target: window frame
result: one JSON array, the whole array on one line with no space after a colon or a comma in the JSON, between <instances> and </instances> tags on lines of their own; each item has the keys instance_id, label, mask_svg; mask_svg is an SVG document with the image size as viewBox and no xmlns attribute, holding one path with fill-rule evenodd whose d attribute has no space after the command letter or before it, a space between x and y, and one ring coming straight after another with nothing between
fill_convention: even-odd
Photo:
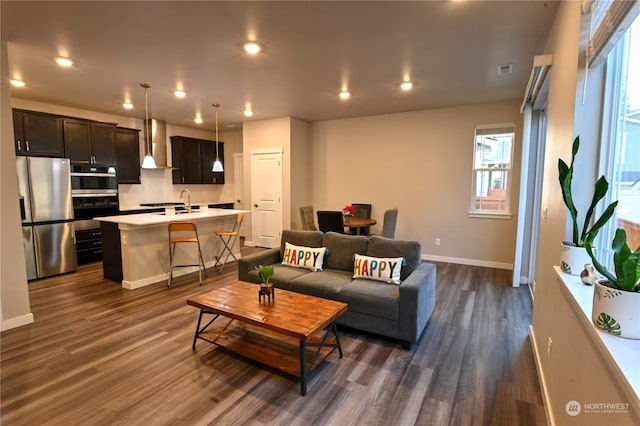
<instances>
[{"instance_id":1,"label":"window frame","mask_svg":"<svg viewBox=\"0 0 640 426\"><path fill-rule=\"evenodd\" d=\"M629 36L630 24L607 56L603 99L602 124L602 130L600 144L600 159L598 163L598 174L605 176L610 184L609 190L604 199L596 208L596 213L601 214L605 207L619 198L615 173L618 166L618 160L616 152L621 148L620 144L625 143L621 129L624 113L620 100L620 92L625 80L629 78L629 56L631 52ZM596 241L596 255L601 263L610 268L613 263L613 252L611 245L615 232L618 227L618 212L616 211L612 219L604 227L599 234ZM622 136L622 141L617 137ZM640 21L636 24L640 26Z\"/></svg>"},{"instance_id":2,"label":"window frame","mask_svg":"<svg viewBox=\"0 0 640 426\"><path fill-rule=\"evenodd\" d=\"M512 219L511 206L511 197L514 168L514 155L516 139L516 127L514 123L498 123L494 124L475 125L472 146L472 170L470 199L468 217L473 218L498 219ZM507 132L501 132L498 130L503 130L508 128L512 129L512 137L509 162L510 167L487 168L483 167L476 167L476 160L477 148L476 141L479 130L483 131L495 129L497 133L507 134ZM483 171L496 172L503 172L507 181L505 189L505 210L500 210L480 209L476 208L477 195L476 190L478 173Z\"/></svg>"}]
</instances>

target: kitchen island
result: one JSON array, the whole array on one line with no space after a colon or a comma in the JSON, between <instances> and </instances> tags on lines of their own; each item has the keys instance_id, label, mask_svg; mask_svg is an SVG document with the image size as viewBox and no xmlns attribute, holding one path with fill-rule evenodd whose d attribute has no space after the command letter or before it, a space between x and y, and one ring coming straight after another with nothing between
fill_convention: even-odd
<instances>
[{"instance_id":1,"label":"kitchen island","mask_svg":"<svg viewBox=\"0 0 640 426\"><path fill-rule=\"evenodd\" d=\"M214 231L233 229L237 213L249 213L243 210L219 209L202 209L196 212L168 215L163 212L101 217L96 218L101 224L104 278L121 282L123 287L131 290L162 281L167 280L169 276L169 256L168 223L178 221L188 221L196 224L206 268L214 267L216 261L215 256L220 253L222 244ZM176 247L175 264L190 264L197 258L197 249L194 243L192 247ZM197 271L197 266L174 269L174 277ZM237 258L241 257L238 239L232 249Z\"/></svg>"}]
</instances>

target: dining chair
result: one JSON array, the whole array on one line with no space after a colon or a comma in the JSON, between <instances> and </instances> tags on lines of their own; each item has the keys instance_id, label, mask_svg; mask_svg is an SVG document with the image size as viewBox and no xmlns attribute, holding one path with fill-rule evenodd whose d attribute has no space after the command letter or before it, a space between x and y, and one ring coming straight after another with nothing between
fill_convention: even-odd
<instances>
[{"instance_id":1,"label":"dining chair","mask_svg":"<svg viewBox=\"0 0 640 426\"><path fill-rule=\"evenodd\" d=\"M355 209L353 217L371 218L372 204L356 203L351 204ZM369 227L359 229L354 227L349 227L349 234L365 235L369 234Z\"/></svg>"},{"instance_id":2,"label":"dining chair","mask_svg":"<svg viewBox=\"0 0 640 426\"><path fill-rule=\"evenodd\" d=\"M343 215L342 211L317 211L318 224L319 230L323 232L327 232L331 231L339 233L344 233L344 228Z\"/></svg>"},{"instance_id":3,"label":"dining chair","mask_svg":"<svg viewBox=\"0 0 640 426\"><path fill-rule=\"evenodd\" d=\"M393 239L395 236L395 230L397 221L398 209L394 208L385 211L383 221L383 227L381 236Z\"/></svg>"},{"instance_id":4,"label":"dining chair","mask_svg":"<svg viewBox=\"0 0 640 426\"><path fill-rule=\"evenodd\" d=\"M313 206L301 206L300 211L302 227L303 230L307 230L316 231L318 230L315 225L314 221L313 210Z\"/></svg>"}]
</instances>

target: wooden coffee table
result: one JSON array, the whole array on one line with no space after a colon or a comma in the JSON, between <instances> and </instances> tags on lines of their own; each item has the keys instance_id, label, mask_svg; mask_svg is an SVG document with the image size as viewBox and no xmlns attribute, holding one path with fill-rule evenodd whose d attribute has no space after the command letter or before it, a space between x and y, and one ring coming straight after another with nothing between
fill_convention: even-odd
<instances>
[{"instance_id":1,"label":"wooden coffee table","mask_svg":"<svg viewBox=\"0 0 640 426\"><path fill-rule=\"evenodd\" d=\"M325 358L337 348L341 359L343 355L336 326L334 321L347 310L347 304L279 289L275 289L275 297L270 303L258 297L259 285L242 281L238 281L228 285L188 299L187 304L199 308L200 312L192 345L194 351L198 338L223 347L231 351L300 378L302 396L307 394L307 377ZM212 319L201 327L203 315L213 315Z\"/></svg>"}]
</instances>

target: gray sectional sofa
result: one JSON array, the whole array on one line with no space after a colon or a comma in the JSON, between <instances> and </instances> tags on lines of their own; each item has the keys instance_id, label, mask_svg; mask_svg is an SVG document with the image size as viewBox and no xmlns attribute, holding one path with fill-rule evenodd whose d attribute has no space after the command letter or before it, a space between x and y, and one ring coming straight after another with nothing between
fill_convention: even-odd
<instances>
[{"instance_id":1,"label":"gray sectional sofa","mask_svg":"<svg viewBox=\"0 0 640 426\"><path fill-rule=\"evenodd\" d=\"M281 246L238 259L239 280L260 283L260 279L255 267L259 265L274 265L275 272L271 280L275 287L310 295L340 301L348 304L348 311L338 319L338 324L401 340L407 348L419 339L434 309L436 294L436 265L421 262L421 244L415 241L394 240L376 236L355 236L330 232L286 230L282 235ZM359 278L353 279L355 253L375 257L404 257L406 263L401 269L401 285ZM322 271L314 272L307 269L281 265L286 241L297 246L314 247L328 247Z\"/></svg>"}]
</instances>

